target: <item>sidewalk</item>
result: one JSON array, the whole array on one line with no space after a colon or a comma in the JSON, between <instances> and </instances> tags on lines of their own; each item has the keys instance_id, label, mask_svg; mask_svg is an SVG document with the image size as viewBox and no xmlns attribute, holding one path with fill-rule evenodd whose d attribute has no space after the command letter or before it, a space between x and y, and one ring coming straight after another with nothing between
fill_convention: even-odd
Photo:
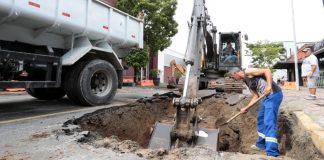
<instances>
[{"instance_id":1,"label":"sidewalk","mask_svg":"<svg viewBox=\"0 0 324 160\"><path fill-rule=\"evenodd\" d=\"M284 94L284 98L282 104L283 109L291 113L296 117L297 123L307 131L310 135L314 144L324 156L324 89L317 89L317 100L306 100L303 98L309 95L308 89L303 87L300 91L292 90L283 90Z\"/></svg>"}]
</instances>

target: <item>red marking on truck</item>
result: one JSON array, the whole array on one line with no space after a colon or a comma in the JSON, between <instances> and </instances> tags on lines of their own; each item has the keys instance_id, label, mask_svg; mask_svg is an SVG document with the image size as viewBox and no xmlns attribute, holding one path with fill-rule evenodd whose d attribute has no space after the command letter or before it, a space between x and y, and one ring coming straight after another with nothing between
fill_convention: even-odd
<instances>
[{"instance_id":1,"label":"red marking on truck","mask_svg":"<svg viewBox=\"0 0 324 160\"><path fill-rule=\"evenodd\" d=\"M70 13L64 12L62 12L62 15L67 17L71 17Z\"/></svg>"},{"instance_id":2,"label":"red marking on truck","mask_svg":"<svg viewBox=\"0 0 324 160\"><path fill-rule=\"evenodd\" d=\"M40 4L30 1L29 0L29 5L35 7L40 8Z\"/></svg>"},{"instance_id":3,"label":"red marking on truck","mask_svg":"<svg viewBox=\"0 0 324 160\"><path fill-rule=\"evenodd\" d=\"M132 38L136 38L136 37L133 33L131 36Z\"/></svg>"},{"instance_id":4,"label":"red marking on truck","mask_svg":"<svg viewBox=\"0 0 324 160\"><path fill-rule=\"evenodd\" d=\"M104 29L109 30L109 27L104 25L103 28Z\"/></svg>"}]
</instances>

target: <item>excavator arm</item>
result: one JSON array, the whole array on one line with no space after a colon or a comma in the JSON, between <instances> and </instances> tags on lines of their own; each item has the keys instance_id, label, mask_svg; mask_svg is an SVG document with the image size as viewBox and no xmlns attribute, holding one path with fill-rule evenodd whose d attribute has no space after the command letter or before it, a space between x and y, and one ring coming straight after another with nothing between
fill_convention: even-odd
<instances>
[{"instance_id":1,"label":"excavator arm","mask_svg":"<svg viewBox=\"0 0 324 160\"><path fill-rule=\"evenodd\" d=\"M165 124L157 123L149 145L150 148L161 148L170 149L172 144L174 146L179 146L179 144L186 144L186 146L192 146L201 145L216 150L218 131L217 129L199 129L198 124L199 119L196 113L196 108L201 102L201 98L197 94L199 87L201 72L206 65L205 57L207 56L215 58L215 39L212 35L216 36L216 27L213 26L207 11L204 0L195 0L194 3L191 19L190 29L185 56L185 60L186 70L182 97L173 99L173 104L176 109L175 125L169 126ZM210 34L207 30L208 27L213 29L214 34ZM170 130L170 135L165 135L160 133L166 133ZM172 140L167 140L169 138Z\"/></svg>"}]
</instances>

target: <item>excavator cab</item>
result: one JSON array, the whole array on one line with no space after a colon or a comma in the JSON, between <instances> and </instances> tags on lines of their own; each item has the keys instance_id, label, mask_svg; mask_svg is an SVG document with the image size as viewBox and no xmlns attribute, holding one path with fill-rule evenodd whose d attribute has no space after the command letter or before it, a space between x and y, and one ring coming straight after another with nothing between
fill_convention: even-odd
<instances>
[{"instance_id":1,"label":"excavator cab","mask_svg":"<svg viewBox=\"0 0 324 160\"><path fill-rule=\"evenodd\" d=\"M242 49L241 32L235 32L221 33L220 31L219 36L219 59L218 65L219 63L219 70L222 71L227 71L231 69L233 67L239 67L242 65L241 60L242 55L241 53Z\"/></svg>"},{"instance_id":2,"label":"excavator cab","mask_svg":"<svg viewBox=\"0 0 324 160\"><path fill-rule=\"evenodd\" d=\"M223 76L234 67L242 67L242 39L248 40L247 34L242 37L241 32L219 32L219 43L213 46L218 46L218 50L216 53L216 47L214 48L214 53L207 55L207 66L213 66L204 70L203 71L206 77L207 78L201 78L201 82L203 80L207 81L208 85L207 89L216 89L217 92L226 92L230 93L231 92L242 93L243 88L243 84L240 82L236 82L230 78ZM208 40L207 43L208 45ZM215 44L215 40L214 41Z\"/></svg>"}]
</instances>

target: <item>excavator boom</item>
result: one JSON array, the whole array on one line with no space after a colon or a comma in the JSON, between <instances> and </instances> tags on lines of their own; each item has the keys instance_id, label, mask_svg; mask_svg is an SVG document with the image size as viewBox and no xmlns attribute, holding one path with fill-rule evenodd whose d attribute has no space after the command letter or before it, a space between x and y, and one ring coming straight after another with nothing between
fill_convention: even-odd
<instances>
[{"instance_id":1,"label":"excavator boom","mask_svg":"<svg viewBox=\"0 0 324 160\"><path fill-rule=\"evenodd\" d=\"M203 129L198 127L199 118L196 114L196 108L201 102L201 98L197 94L199 87L200 79L202 68L205 64L204 58L208 53L215 54L213 39L211 35L208 31L208 27L216 30L216 27L213 26L207 11L204 0L195 0L194 3L191 19L190 29L185 57L186 70L182 97L178 98L174 98L173 103L174 107L176 107L176 115L174 125L169 125L160 123L156 123L149 145L150 148L163 148L168 150L173 146L177 147L181 144L185 144L182 146L193 146L200 145L211 149L216 150L217 144L218 129ZM206 48L210 49L213 51L207 50L206 52ZM205 43L210 42L212 43Z\"/></svg>"}]
</instances>

